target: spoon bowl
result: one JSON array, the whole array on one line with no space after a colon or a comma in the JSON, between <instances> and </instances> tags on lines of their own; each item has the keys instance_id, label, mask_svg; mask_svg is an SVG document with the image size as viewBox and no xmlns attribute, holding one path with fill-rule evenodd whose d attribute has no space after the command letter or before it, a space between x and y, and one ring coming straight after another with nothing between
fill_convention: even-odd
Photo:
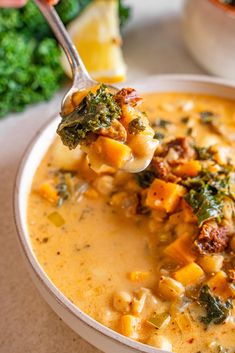
<instances>
[{"instance_id":1,"label":"spoon bowl","mask_svg":"<svg viewBox=\"0 0 235 353\"><path fill-rule=\"evenodd\" d=\"M61 104L61 113L66 112L67 104L71 101L71 97L75 92L90 89L95 86L99 85L99 83L91 78L80 56L67 31L59 16L53 6L49 4L46 0L35 0L35 2L41 12L47 21L53 32L58 41L63 49L66 55L70 65L72 73L73 81L72 87L69 90L64 97ZM138 159L134 157L129 160L122 169L127 172L133 173L137 173L147 168L152 159L156 148L158 144L157 140L152 139L148 144L148 152L149 150L148 158L142 158ZM113 93L116 93L119 89L114 86L107 85L108 89Z\"/></svg>"}]
</instances>

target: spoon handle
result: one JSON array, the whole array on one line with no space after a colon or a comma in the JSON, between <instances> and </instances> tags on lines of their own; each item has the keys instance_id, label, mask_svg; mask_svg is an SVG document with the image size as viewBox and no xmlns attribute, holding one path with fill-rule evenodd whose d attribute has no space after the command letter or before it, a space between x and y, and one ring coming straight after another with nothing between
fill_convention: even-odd
<instances>
[{"instance_id":1,"label":"spoon handle","mask_svg":"<svg viewBox=\"0 0 235 353\"><path fill-rule=\"evenodd\" d=\"M53 6L49 5L46 0L34 0L39 9L43 15L46 19L55 36L62 47L68 59L72 72L74 79L78 74L81 75L86 79L91 80L91 79L82 61L82 60L77 51L69 36L67 31L59 16Z\"/></svg>"}]
</instances>

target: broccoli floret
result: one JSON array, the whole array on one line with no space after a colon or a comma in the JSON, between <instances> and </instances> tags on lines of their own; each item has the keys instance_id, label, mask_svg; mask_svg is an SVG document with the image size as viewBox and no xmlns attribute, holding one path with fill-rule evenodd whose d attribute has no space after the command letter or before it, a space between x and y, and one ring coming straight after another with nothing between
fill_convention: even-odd
<instances>
[{"instance_id":1,"label":"broccoli floret","mask_svg":"<svg viewBox=\"0 0 235 353\"><path fill-rule=\"evenodd\" d=\"M124 5L122 0L119 0L119 14L120 26L123 27L125 25L129 18L131 13L131 11L130 7L129 7L125 5Z\"/></svg>"},{"instance_id":2,"label":"broccoli floret","mask_svg":"<svg viewBox=\"0 0 235 353\"><path fill-rule=\"evenodd\" d=\"M106 128L110 127L113 120L120 118L120 108L118 104L115 100L114 95L108 91L106 86L102 84L95 94L90 91L86 96L73 112L65 116L62 116L62 120L58 127L57 132L61 138L64 145L65 145L72 149L76 148L78 144L85 142L89 133L95 133L101 128Z\"/></svg>"},{"instance_id":3,"label":"broccoli floret","mask_svg":"<svg viewBox=\"0 0 235 353\"><path fill-rule=\"evenodd\" d=\"M207 325L211 323L218 324L222 323L227 317L229 315L229 311L232 307L232 304L230 300L225 301L227 302L223 302L217 297L212 295L211 293L208 285L204 285L201 289L199 295L199 302L202 307L206 310L207 314L206 316L201 318L201 321Z\"/></svg>"}]
</instances>

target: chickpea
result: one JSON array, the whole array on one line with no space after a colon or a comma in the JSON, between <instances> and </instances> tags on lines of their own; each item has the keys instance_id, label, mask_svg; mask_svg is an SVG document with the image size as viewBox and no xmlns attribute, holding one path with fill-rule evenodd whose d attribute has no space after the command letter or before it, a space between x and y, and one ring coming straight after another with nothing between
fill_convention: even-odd
<instances>
[{"instance_id":1,"label":"chickpea","mask_svg":"<svg viewBox=\"0 0 235 353\"><path fill-rule=\"evenodd\" d=\"M149 339L147 343L152 346L161 349L171 352L172 350L172 345L168 338L164 337L166 336L159 335L155 332Z\"/></svg>"},{"instance_id":2,"label":"chickpea","mask_svg":"<svg viewBox=\"0 0 235 353\"><path fill-rule=\"evenodd\" d=\"M99 177L94 181L94 184L93 184L96 190L102 195L108 195L113 191L114 183L114 179L112 176L108 175L104 175Z\"/></svg>"},{"instance_id":3,"label":"chickpea","mask_svg":"<svg viewBox=\"0 0 235 353\"><path fill-rule=\"evenodd\" d=\"M122 291L118 292L116 292L113 297L113 305L114 307L118 312L125 313L129 312L130 310L132 299L132 297L128 292Z\"/></svg>"}]
</instances>

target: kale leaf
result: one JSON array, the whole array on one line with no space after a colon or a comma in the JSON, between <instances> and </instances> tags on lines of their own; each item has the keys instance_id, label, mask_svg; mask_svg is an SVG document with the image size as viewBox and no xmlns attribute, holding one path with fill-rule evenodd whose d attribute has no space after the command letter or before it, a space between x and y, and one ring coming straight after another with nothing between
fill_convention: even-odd
<instances>
[{"instance_id":1,"label":"kale leaf","mask_svg":"<svg viewBox=\"0 0 235 353\"><path fill-rule=\"evenodd\" d=\"M142 121L141 118L136 118L132 120L128 125L128 132L131 134L138 134L140 132L145 130L145 126Z\"/></svg>"},{"instance_id":2,"label":"kale leaf","mask_svg":"<svg viewBox=\"0 0 235 353\"><path fill-rule=\"evenodd\" d=\"M85 141L89 133L96 133L98 129L103 128L107 128L111 126L113 119L120 119L120 108L118 104L115 100L114 95L108 91L106 86L102 84L95 94L90 91L87 95L76 108L74 111L67 115L62 116L62 120L57 129L57 132L61 139L64 145L68 146L71 150L72 149L76 148L79 143L87 142Z\"/></svg>"},{"instance_id":3,"label":"kale leaf","mask_svg":"<svg viewBox=\"0 0 235 353\"><path fill-rule=\"evenodd\" d=\"M230 179L229 170L220 170L222 172L212 173L205 171L201 172L198 176L193 178L189 178L181 183L189 190L185 196L185 199L193 209L197 217L200 228L206 220L213 218L221 219L223 216L223 201L225 196L230 197L231 199L230 186Z\"/></svg>"},{"instance_id":4,"label":"kale leaf","mask_svg":"<svg viewBox=\"0 0 235 353\"><path fill-rule=\"evenodd\" d=\"M154 171L150 169L147 169L143 171L134 175L136 180L140 187L144 188L148 188L152 183L156 177L156 175Z\"/></svg>"},{"instance_id":5,"label":"kale leaf","mask_svg":"<svg viewBox=\"0 0 235 353\"><path fill-rule=\"evenodd\" d=\"M229 300L225 301L227 302L222 302L217 296L213 296L210 290L208 285L203 285L200 290L198 299L201 306L206 310L207 314L205 317L201 317L201 321L207 325L211 323L218 324L222 323L227 317L229 314L230 309L233 307L231 301Z\"/></svg>"},{"instance_id":6,"label":"kale leaf","mask_svg":"<svg viewBox=\"0 0 235 353\"><path fill-rule=\"evenodd\" d=\"M154 137L154 139L156 139L160 141L164 139L165 135L163 133L159 132L155 132Z\"/></svg>"},{"instance_id":7,"label":"kale leaf","mask_svg":"<svg viewBox=\"0 0 235 353\"><path fill-rule=\"evenodd\" d=\"M209 111L203 111L199 113L200 117L202 123L207 124L211 124L213 122L215 115L213 112Z\"/></svg>"},{"instance_id":8,"label":"kale leaf","mask_svg":"<svg viewBox=\"0 0 235 353\"><path fill-rule=\"evenodd\" d=\"M193 146L196 153L197 154L197 158L200 160L210 160L212 157L212 153L210 152L210 148L206 147L200 147L195 145Z\"/></svg>"},{"instance_id":9,"label":"kale leaf","mask_svg":"<svg viewBox=\"0 0 235 353\"><path fill-rule=\"evenodd\" d=\"M216 218L222 218L222 213L223 203L222 199L215 194L213 192L209 187L208 185L204 185L201 189L197 190L192 189L186 194L185 199L193 209L195 214L197 217L199 226L201 227L204 222L209 219Z\"/></svg>"}]
</instances>

